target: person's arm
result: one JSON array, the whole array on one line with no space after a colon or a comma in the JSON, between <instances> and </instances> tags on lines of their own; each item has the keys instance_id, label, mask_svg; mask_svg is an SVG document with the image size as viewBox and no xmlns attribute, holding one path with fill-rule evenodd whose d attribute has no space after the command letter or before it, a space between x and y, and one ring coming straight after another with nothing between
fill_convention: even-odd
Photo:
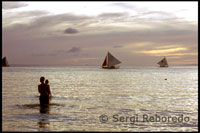
<instances>
[{"instance_id":1,"label":"person's arm","mask_svg":"<svg viewBox=\"0 0 200 133\"><path fill-rule=\"evenodd\" d=\"M41 93L40 90L40 86L38 84L38 92Z\"/></svg>"},{"instance_id":2,"label":"person's arm","mask_svg":"<svg viewBox=\"0 0 200 133\"><path fill-rule=\"evenodd\" d=\"M49 93L50 97L52 96L50 88L50 86L47 88L49 89Z\"/></svg>"}]
</instances>

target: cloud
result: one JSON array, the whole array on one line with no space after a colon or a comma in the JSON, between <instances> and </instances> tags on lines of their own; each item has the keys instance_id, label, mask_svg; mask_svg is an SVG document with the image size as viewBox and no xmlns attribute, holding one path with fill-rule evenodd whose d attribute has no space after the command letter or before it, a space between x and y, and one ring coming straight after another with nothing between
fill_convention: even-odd
<instances>
[{"instance_id":1,"label":"cloud","mask_svg":"<svg viewBox=\"0 0 200 133\"><path fill-rule=\"evenodd\" d=\"M119 17L128 16L128 13L126 12L122 13L103 13L97 16L100 17L109 17L107 18L115 17Z\"/></svg>"},{"instance_id":2,"label":"cloud","mask_svg":"<svg viewBox=\"0 0 200 133\"><path fill-rule=\"evenodd\" d=\"M179 18L178 18L172 13L161 11L142 11L144 12L140 12L135 15L131 16L134 18L135 16L138 20L138 18L143 18L156 21L165 20L166 20L166 21L170 19L172 20L181 19Z\"/></svg>"},{"instance_id":3,"label":"cloud","mask_svg":"<svg viewBox=\"0 0 200 133\"><path fill-rule=\"evenodd\" d=\"M120 48L124 47L120 45L117 45L113 46L113 48Z\"/></svg>"},{"instance_id":4,"label":"cloud","mask_svg":"<svg viewBox=\"0 0 200 133\"><path fill-rule=\"evenodd\" d=\"M66 13L62 14L50 15L38 18L31 23L31 25L35 26L42 25L39 27L44 26L49 26L61 24L65 23L66 24L70 23L70 24L83 21L89 19L90 19L90 17L82 15L74 15L69 13Z\"/></svg>"},{"instance_id":5,"label":"cloud","mask_svg":"<svg viewBox=\"0 0 200 133\"><path fill-rule=\"evenodd\" d=\"M46 56L50 57L48 56L54 56L54 57L59 55L55 53L30 53L32 54L28 54L32 56L43 57L48 57Z\"/></svg>"},{"instance_id":6,"label":"cloud","mask_svg":"<svg viewBox=\"0 0 200 133\"><path fill-rule=\"evenodd\" d=\"M173 54L178 52L179 51L185 51L188 49L186 48L181 47L178 47L174 48L162 49L158 49L143 51L138 51L138 53L143 53L148 55L159 56L164 55L168 55L172 54L173 56Z\"/></svg>"},{"instance_id":7,"label":"cloud","mask_svg":"<svg viewBox=\"0 0 200 133\"><path fill-rule=\"evenodd\" d=\"M76 29L72 28L68 28L63 32L66 34L75 34L80 32Z\"/></svg>"},{"instance_id":8,"label":"cloud","mask_svg":"<svg viewBox=\"0 0 200 133\"><path fill-rule=\"evenodd\" d=\"M50 12L39 10L36 10L32 11L23 11L22 13L22 11L15 14L14 13L15 16L20 18L25 17L30 17L37 16L46 15Z\"/></svg>"},{"instance_id":9,"label":"cloud","mask_svg":"<svg viewBox=\"0 0 200 133\"><path fill-rule=\"evenodd\" d=\"M139 6L137 2L133 3L135 4L131 4L128 2L126 3L117 3L111 4L111 6L115 6L121 8L122 10L131 11L132 11L137 14L138 13L146 11L148 11L148 9L143 7Z\"/></svg>"},{"instance_id":10,"label":"cloud","mask_svg":"<svg viewBox=\"0 0 200 133\"><path fill-rule=\"evenodd\" d=\"M15 14L8 18L3 18L3 23L4 23L6 22L7 26L10 24L10 28L16 32L19 31L20 35L24 33L26 35L30 34L32 37L36 36L41 37L45 36L52 35L60 36L68 34L75 34L80 33L79 30L81 31L81 34L99 34L103 33L126 32L134 32L139 30L139 34L141 33L140 30L146 31L150 30L161 31L164 29L172 30L176 30L179 28L183 28L183 29L187 26L191 26L190 22L180 20L179 18L172 19L172 17L167 17L161 19L157 18L152 19L150 18L141 18L142 14L136 16L130 17L126 12L120 13L103 13L98 16L94 16L76 15L68 13L60 14L48 14L42 11L26 12L22 13L22 12ZM143 14L165 14L164 12L152 11L150 12L146 12ZM29 16L39 15L33 19L25 19ZM13 20L13 16L19 16L19 18L17 17ZM69 28L65 29L67 25ZM3 24L3 28L6 26ZM72 27L78 28L78 30ZM2 15L5 16L7 15ZM166 15L167 16L167 12Z\"/></svg>"},{"instance_id":11,"label":"cloud","mask_svg":"<svg viewBox=\"0 0 200 133\"><path fill-rule=\"evenodd\" d=\"M136 8L136 6L128 4L129 3L115 3L110 5L114 6L118 6L121 7L125 9L132 9Z\"/></svg>"},{"instance_id":12,"label":"cloud","mask_svg":"<svg viewBox=\"0 0 200 133\"><path fill-rule=\"evenodd\" d=\"M46 54L52 56L58 55L56 56L66 55L70 55L72 53L76 53L77 56L77 53L81 52L81 48L79 47L74 46L68 50L54 50L50 53Z\"/></svg>"},{"instance_id":13,"label":"cloud","mask_svg":"<svg viewBox=\"0 0 200 133\"><path fill-rule=\"evenodd\" d=\"M118 55L124 64L142 64L143 60L150 64L155 60L156 62L156 53L164 53L170 55L171 59L179 58L182 54L190 55L192 58L197 59L198 39L198 28L197 23L186 21L173 16L164 12L152 11L142 13L137 16L131 17L125 13L104 13L97 16L74 15L69 13L61 14L47 14L47 12L39 11L28 11L15 13L14 11L12 15L4 14L3 22L7 22L8 26L3 26L2 34L3 42L2 46L4 54L8 54L13 62L24 62L26 56L28 64L30 61L41 62L41 63L54 60L62 62L62 60L76 58L80 57L87 58L98 58L91 63L101 64L103 61L106 53L109 49L114 55ZM167 16L162 18L152 17L146 18L142 16L152 16L150 15ZM68 36L65 34L78 34L75 36ZM175 48L185 48L188 50L179 50ZM30 50L36 54L30 55ZM15 56L19 60L14 60ZM175 47L168 47L172 45ZM130 61L135 60L134 63ZM83 55L87 53L87 56ZM23 57L24 60L20 59ZM49 58L49 60L45 59Z\"/></svg>"},{"instance_id":14,"label":"cloud","mask_svg":"<svg viewBox=\"0 0 200 133\"><path fill-rule=\"evenodd\" d=\"M28 6L28 4L19 2L3 2L2 6L3 10L4 8L5 10L18 8Z\"/></svg>"},{"instance_id":15,"label":"cloud","mask_svg":"<svg viewBox=\"0 0 200 133\"><path fill-rule=\"evenodd\" d=\"M67 60L72 62L76 63L74 62L78 63L82 62L83 60L83 62L87 61L96 60L96 58L92 57L76 57L72 59L69 59Z\"/></svg>"},{"instance_id":16,"label":"cloud","mask_svg":"<svg viewBox=\"0 0 200 133\"><path fill-rule=\"evenodd\" d=\"M170 13L162 11L148 11L140 13L140 15L149 15L154 14L167 15L171 16L172 14L173 13ZM173 15L173 16L174 16L175 15Z\"/></svg>"},{"instance_id":17,"label":"cloud","mask_svg":"<svg viewBox=\"0 0 200 133\"><path fill-rule=\"evenodd\" d=\"M78 54L81 50L81 48L79 47L72 47L71 49L67 50L54 50L47 52L33 53L35 52L28 54L32 56L43 57L47 57L51 56L52 57L59 56L60 57L61 56L68 55L69 57L70 53L76 53L77 56L77 52Z\"/></svg>"},{"instance_id":18,"label":"cloud","mask_svg":"<svg viewBox=\"0 0 200 133\"><path fill-rule=\"evenodd\" d=\"M72 47L71 49L66 52L72 53L76 53L81 51L81 48L79 47Z\"/></svg>"},{"instance_id":19,"label":"cloud","mask_svg":"<svg viewBox=\"0 0 200 133\"><path fill-rule=\"evenodd\" d=\"M34 11L36 12L26 12L22 13L22 12L15 14L10 15L10 17L7 15L2 15L4 16L3 21L3 30L8 32L12 34L16 34L19 38L20 35L23 39L23 36L30 36L33 38L37 38L53 36L62 36L65 34L76 34L80 32L76 29L72 28L68 28L64 33L63 29L67 26L66 25L70 27L76 26L77 27L82 27L83 31L84 30L86 29L84 27L90 23L89 20L90 22L91 17L84 16L80 15L66 14L55 14L57 15L50 14L46 14L49 12L38 11ZM32 16L33 15L41 15L39 16L35 16L34 20ZM29 13L31 16L27 17ZM14 16L20 16L18 17L12 17Z\"/></svg>"},{"instance_id":20,"label":"cloud","mask_svg":"<svg viewBox=\"0 0 200 133\"><path fill-rule=\"evenodd\" d=\"M68 24L72 25L77 24L81 22L92 18L84 15L74 15L69 13L59 14L47 14L50 12L43 11L39 11L35 10L37 11L29 11L19 12L5 13L3 16L3 22L6 21L13 21L13 16L17 22L14 24L10 22L11 25L14 29L17 24L24 24L23 21L18 21L20 20L24 20L24 18L29 17L37 16L37 17L33 19L29 19L29 23L23 26L26 27L34 29L36 28L38 29L43 28L48 28L54 27L59 25ZM64 27L63 25L62 28Z\"/></svg>"},{"instance_id":21,"label":"cloud","mask_svg":"<svg viewBox=\"0 0 200 133\"><path fill-rule=\"evenodd\" d=\"M39 17L49 14L47 13L50 13L46 11L36 10L34 11L25 11L15 12L8 14L10 13L5 13L3 16L3 27L7 27L15 25L16 23L20 24L18 23L24 24L26 23L27 25L27 22L31 22L31 18L36 17L34 18Z\"/></svg>"}]
</instances>

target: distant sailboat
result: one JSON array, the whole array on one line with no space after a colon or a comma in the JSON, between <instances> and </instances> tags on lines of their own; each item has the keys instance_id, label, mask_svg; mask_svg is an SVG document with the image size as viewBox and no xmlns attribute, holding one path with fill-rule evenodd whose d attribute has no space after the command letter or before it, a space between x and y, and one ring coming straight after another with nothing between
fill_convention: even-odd
<instances>
[{"instance_id":1,"label":"distant sailboat","mask_svg":"<svg viewBox=\"0 0 200 133\"><path fill-rule=\"evenodd\" d=\"M2 66L4 67L8 67L9 65L7 60L5 56L2 60Z\"/></svg>"},{"instance_id":2,"label":"distant sailboat","mask_svg":"<svg viewBox=\"0 0 200 133\"><path fill-rule=\"evenodd\" d=\"M168 67L168 63L166 58L164 57L162 60L157 63L158 65L159 63L160 67Z\"/></svg>"},{"instance_id":3,"label":"distant sailboat","mask_svg":"<svg viewBox=\"0 0 200 133\"><path fill-rule=\"evenodd\" d=\"M107 69L117 69L120 67L118 66L114 66L116 65L121 63L121 62L108 52L106 57L105 58L105 59L102 65L102 68Z\"/></svg>"}]
</instances>

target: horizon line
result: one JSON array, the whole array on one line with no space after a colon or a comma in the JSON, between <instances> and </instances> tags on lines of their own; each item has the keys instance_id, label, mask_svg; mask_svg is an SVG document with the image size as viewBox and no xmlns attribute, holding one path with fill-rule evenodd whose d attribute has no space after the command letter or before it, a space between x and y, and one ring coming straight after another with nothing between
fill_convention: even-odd
<instances>
[{"instance_id":1,"label":"horizon line","mask_svg":"<svg viewBox=\"0 0 200 133\"><path fill-rule=\"evenodd\" d=\"M32 67L43 67L41 66L48 67L46 66L51 67L57 67L55 66L59 67L72 66L102 66L100 65L71 65L73 64L65 65L67 64L63 65L51 65L45 64L47 65L43 64L45 65L33 64L28 65L30 64L9 64L9 67L21 67L25 66L29 67L27 66ZM197 65L198 67L198 64L173 64L169 66L193 66ZM122 65L124 66L119 66L121 67L126 66L124 67L129 66L159 66L157 65Z\"/></svg>"}]
</instances>

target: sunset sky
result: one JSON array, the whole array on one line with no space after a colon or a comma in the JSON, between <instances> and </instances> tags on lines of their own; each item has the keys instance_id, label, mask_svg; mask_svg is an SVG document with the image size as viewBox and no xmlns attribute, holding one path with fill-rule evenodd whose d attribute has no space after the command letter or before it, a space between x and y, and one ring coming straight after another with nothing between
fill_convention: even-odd
<instances>
[{"instance_id":1,"label":"sunset sky","mask_svg":"<svg viewBox=\"0 0 200 133\"><path fill-rule=\"evenodd\" d=\"M156 66L158 61L166 55L169 65L181 65L198 64L198 2L133 2L128 2L2 2L2 55L7 57L9 64L28 65L90 65L101 66L108 51L122 62L121 66L143 66L150 65Z\"/></svg>"}]
</instances>

